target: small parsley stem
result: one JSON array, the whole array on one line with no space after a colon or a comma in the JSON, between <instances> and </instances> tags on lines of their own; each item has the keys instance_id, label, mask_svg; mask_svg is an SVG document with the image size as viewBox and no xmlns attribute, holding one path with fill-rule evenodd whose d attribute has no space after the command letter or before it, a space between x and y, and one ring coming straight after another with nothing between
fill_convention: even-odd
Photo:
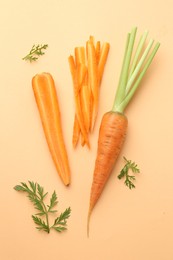
<instances>
[{"instance_id":1,"label":"small parsley stem","mask_svg":"<svg viewBox=\"0 0 173 260\"><path fill-rule=\"evenodd\" d=\"M134 179L136 179L134 175L129 175L129 173L130 169L133 173L140 173L140 171L136 163L131 161L132 160L127 160L124 156L124 159L126 163L125 165L120 172L119 176L118 174L118 179L126 178L125 179L124 184L130 189L135 188L135 186L133 182L131 182L136 180Z\"/></svg>"},{"instance_id":2,"label":"small parsley stem","mask_svg":"<svg viewBox=\"0 0 173 260\"><path fill-rule=\"evenodd\" d=\"M41 45L41 44L36 45L34 44L31 49L29 53L24 57L22 59L26 61L32 62L37 60L39 56L41 56L45 54L45 52L43 50L47 49L48 45L48 44Z\"/></svg>"},{"instance_id":3,"label":"small parsley stem","mask_svg":"<svg viewBox=\"0 0 173 260\"><path fill-rule=\"evenodd\" d=\"M38 200L40 200L41 203L43 207L45 214L46 222L48 233L50 233L50 228L49 223L48 212L47 208L43 201L43 199L40 199L40 197L38 195L31 191L31 194L35 196Z\"/></svg>"},{"instance_id":4,"label":"small parsley stem","mask_svg":"<svg viewBox=\"0 0 173 260\"><path fill-rule=\"evenodd\" d=\"M45 211L46 222L47 226L48 233L50 233L49 219L48 215L48 211L46 206L42 200L42 204Z\"/></svg>"}]
</instances>

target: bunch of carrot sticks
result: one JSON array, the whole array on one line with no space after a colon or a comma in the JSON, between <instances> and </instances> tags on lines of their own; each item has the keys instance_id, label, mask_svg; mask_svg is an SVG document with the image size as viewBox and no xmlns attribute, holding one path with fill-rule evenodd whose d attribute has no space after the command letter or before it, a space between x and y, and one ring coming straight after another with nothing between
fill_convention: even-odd
<instances>
[{"instance_id":1,"label":"bunch of carrot sticks","mask_svg":"<svg viewBox=\"0 0 173 260\"><path fill-rule=\"evenodd\" d=\"M100 87L106 62L110 47L109 43L106 42L101 45L100 41L95 42L94 36L90 36L88 41L86 43L86 47L82 46L74 48L74 55L70 55L68 59L73 85L74 95L75 111L72 141L74 149L80 140L82 146L86 145L90 148L89 138L89 134L93 131L97 116L98 112L99 99Z\"/></svg>"}]
</instances>

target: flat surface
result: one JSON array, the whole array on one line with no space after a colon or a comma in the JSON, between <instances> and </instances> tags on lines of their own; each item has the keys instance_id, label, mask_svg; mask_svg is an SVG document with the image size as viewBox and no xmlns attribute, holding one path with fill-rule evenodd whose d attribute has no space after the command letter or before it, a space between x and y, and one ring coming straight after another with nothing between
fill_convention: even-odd
<instances>
[{"instance_id":1,"label":"flat surface","mask_svg":"<svg viewBox=\"0 0 173 260\"><path fill-rule=\"evenodd\" d=\"M172 103L173 89L172 82L173 36L172 0L121 1L85 0L81 1L53 0L30 0L0 1L0 28L1 32L0 51L1 84L0 105L0 173L1 194L0 199L0 259L5 260L47 260L67 259L80 260L173 260L173 249L172 245L173 237L173 184L172 161L173 133ZM128 136L116 166L108 182L103 195L92 214L91 223L90 239L86 235L86 221L90 189L96 152L99 125L102 115L111 108L118 81L124 49L126 34L134 26L138 27L138 38L146 28L150 32L149 36L160 42L161 46L140 88L126 112L129 121ZM71 143L74 112L74 104L71 78L67 58L73 51L75 46L85 45L90 35L103 42L108 41L111 47L101 87L99 113L95 129L91 139L91 150L79 146L74 150ZM34 75L43 71L48 71L53 75L56 85L61 109L63 129L71 168L72 180L71 186L67 188L63 186L56 171L48 150L34 98L31 86L31 80ZM69 206L73 209L68 224L68 230L60 235L54 232L48 235L37 231L30 216L35 212L32 205L24 195L16 192L13 187L22 181L27 183L27 180L37 181L51 194L55 188L59 199L59 212ZM122 155L134 161L139 165L141 172L136 181L136 189L130 191L117 176L124 164ZM45 55L34 64L23 62L22 57L26 55L33 44L49 44Z\"/></svg>"}]
</instances>

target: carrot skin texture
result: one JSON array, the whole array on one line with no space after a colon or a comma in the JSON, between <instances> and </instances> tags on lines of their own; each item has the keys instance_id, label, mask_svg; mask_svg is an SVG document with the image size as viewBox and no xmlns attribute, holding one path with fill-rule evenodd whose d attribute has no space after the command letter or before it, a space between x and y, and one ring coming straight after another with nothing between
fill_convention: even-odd
<instances>
[{"instance_id":1,"label":"carrot skin texture","mask_svg":"<svg viewBox=\"0 0 173 260\"><path fill-rule=\"evenodd\" d=\"M33 77L32 82L32 87L42 123L43 128L49 149L57 170L59 175L63 182L66 186L70 184L70 170L68 158L62 131L60 110L56 91L54 81L50 73L42 73L41 74L37 74Z\"/></svg>"},{"instance_id":2,"label":"carrot skin texture","mask_svg":"<svg viewBox=\"0 0 173 260\"><path fill-rule=\"evenodd\" d=\"M89 221L91 213L98 200L113 169L121 149L124 142L127 130L128 121L125 115L118 112L111 111L106 113L105 113L102 119L99 132L97 155L95 163L95 167L93 176L93 180L91 188L90 197L90 202L88 216L88 231L89 229Z\"/></svg>"}]
</instances>

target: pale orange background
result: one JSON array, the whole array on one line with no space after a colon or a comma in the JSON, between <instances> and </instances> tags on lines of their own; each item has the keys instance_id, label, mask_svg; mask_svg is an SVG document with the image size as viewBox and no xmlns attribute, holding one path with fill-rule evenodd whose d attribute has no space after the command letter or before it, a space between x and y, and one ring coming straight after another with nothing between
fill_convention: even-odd
<instances>
[{"instance_id":1,"label":"pale orange background","mask_svg":"<svg viewBox=\"0 0 173 260\"><path fill-rule=\"evenodd\" d=\"M0 99L0 231L0 260L47 260L67 259L80 260L173 260L173 169L172 165L173 127L172 107L173 88L172 84L173 74L173 20L172 15L173 5L171 0L120 1L102 0L75 0L71 1L63 0L17 0L13 1L1 0L0 7L0 66L1 70ZM117 164L93 213L91 220L90 239L86 235L86 220L92 175L96 153L99 124L103 113L111 109L121 67L126 35L134 25L138 27L138 38L146 28L150 31L149 36L161 42L161 46L138 92L126 112L129 122L128 135ZM84 45L90 35L94 35L97 40L110 42L111 47L101 87L99 113L95 129L91 139L91 150L79 147L74 151L71 143L74 112L74 104L71 79L67 58L73 51L75 46ZM71 168L72 180L70 187L64 187L55 169L46 144L31 86L31 78L37 73L45 71L51 72L55 80L61 108L63 129ZM27 180L37 181L51 194L55 188L59 199L59 213L69 206L73 209L68 224L68 230L61 234L53 232L49 234L37 232L31 216L35 211L25 195L15 192L13 187L21 181L27 182ZM136 189L130 191L117 177L120 170L124 166L122 156L135 160L142 172L137 176ZM49 47L45 56L41 57L38 62L31 64L25 62L21 59L31 48L34 43L48 43Z\"/></svg>"}]
</instances>

